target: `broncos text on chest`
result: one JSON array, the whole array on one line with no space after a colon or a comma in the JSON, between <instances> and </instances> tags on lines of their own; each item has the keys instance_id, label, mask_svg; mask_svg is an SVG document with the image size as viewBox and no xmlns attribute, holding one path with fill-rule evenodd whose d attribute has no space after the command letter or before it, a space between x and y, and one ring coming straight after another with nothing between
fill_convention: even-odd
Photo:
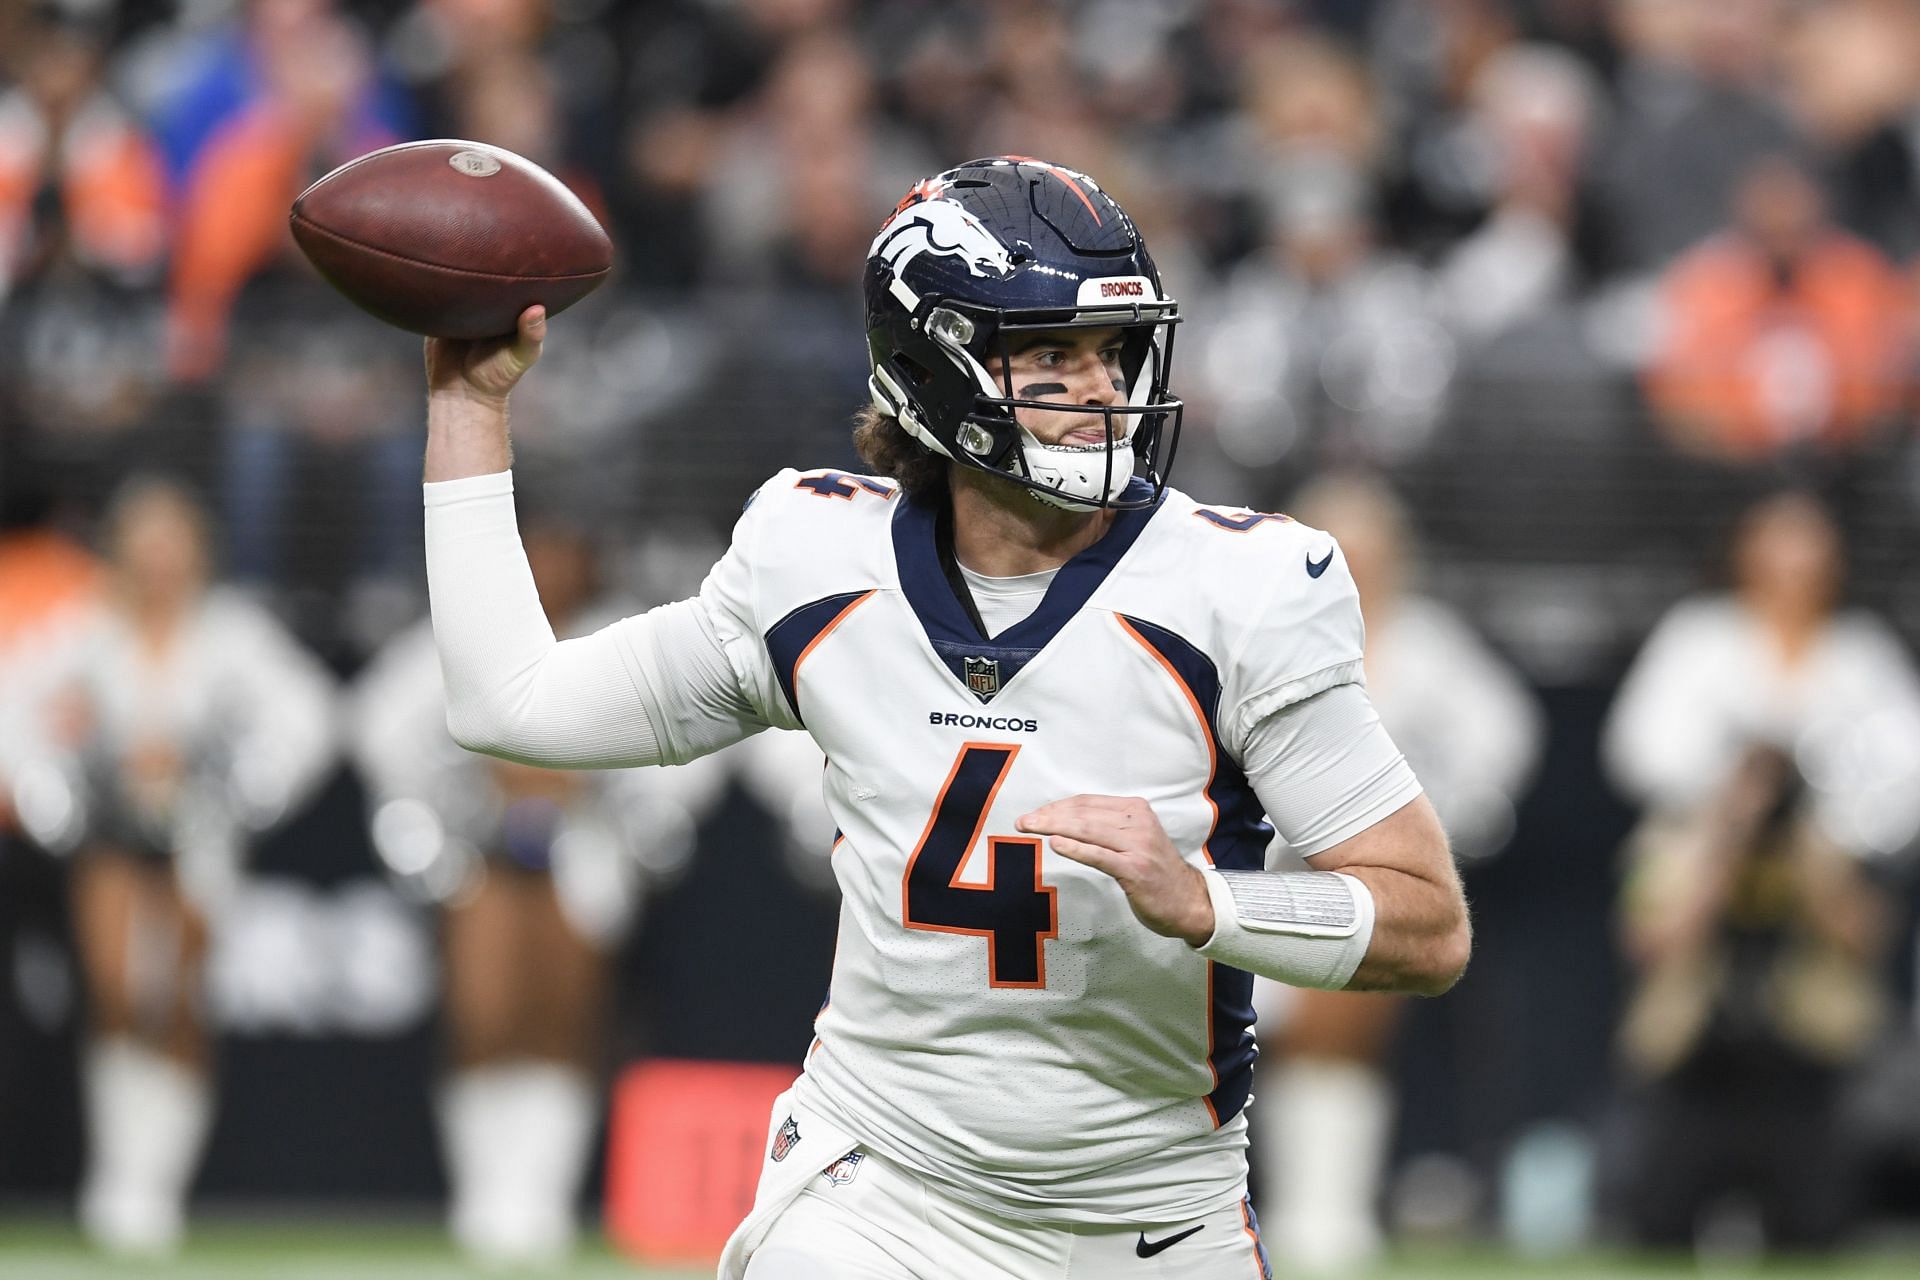
<instances>
[{"instance_id":1,"label":"broncos text on chest","mask_svg":"<svg viewBox=\"0 0 1920 1280\"><path fill-rule=\"evenodd\" d=\"M1027 718L1007 717L933 711L928 714L928 723L933 726L972 729L984 729L1003 732L1038 732L1038 720Z\"/></svg>"}]
</instances>

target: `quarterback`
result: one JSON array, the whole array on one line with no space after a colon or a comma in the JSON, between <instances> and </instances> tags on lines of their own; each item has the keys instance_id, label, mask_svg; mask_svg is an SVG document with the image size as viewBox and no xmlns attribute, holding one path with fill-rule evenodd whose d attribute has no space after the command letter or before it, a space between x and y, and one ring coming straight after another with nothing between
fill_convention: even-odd
<instances>
[{"instance_id":1,"label":"quarterback","mask_svg":"<svg viewBox=\"0 0 1920 1280\"><path fill-rule=\"evenodd\" d=\"M880 227L864 275L872 396L855 436L871 474L782 470L755 493L699 595L558 644L540 610L514 524L506 401L545 340L545 314L529 307L514 337L479 343L428 340L427 548L433 615L455 737L470 748L542 766L680 764L768 727L810 732L829 759L823 787L840 833L831 859L844 897L831 987L800 1077L772 1113L757 1199L720 1261L725 1280L1186 1277L1249 1280L1269 1273L1246 1195L1245 1117L1253 1071L1252 975L1310 987L1442 992L1459 977L1470 949L1465 907L1440 825L1363 692L1361 612L1337 545L1281 515L1201 505L1166 484L1184 409L1169 387L1177 310L1129 216L1088 176L1024 157L976 160L917 184ZM1263 861L1275 829L1312 869L1268 873Z\"/></svg>"}]
</instances>

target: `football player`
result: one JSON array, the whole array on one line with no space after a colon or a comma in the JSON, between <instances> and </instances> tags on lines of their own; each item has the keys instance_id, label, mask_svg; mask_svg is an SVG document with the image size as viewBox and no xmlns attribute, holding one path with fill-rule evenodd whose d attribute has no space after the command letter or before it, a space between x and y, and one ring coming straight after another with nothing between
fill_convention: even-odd
<instances>
[{"instance_id":1,"label":"football player","mask_svg":"<svg viewBox=\"0 0 1920 1280\"><path fill-rule=\"evenodd\" d=\"M1361 612L1335 542L1280 515L1204 506L1167 486L1183 408L1168 388L1178 311L1127 213L1087 175L1025 157L971 161L916 185L880 227L865 268L872 401L855 434L873 475L783 470L757 490L699 595L560 644L541 615L514 524L506 400L545 339L545 313L529 307L512 339L428 342L427 547L433 610L455 736L473 749L545 765L586 767L684 762L766 727L807 730L829 758L824 787L841 835L832 859L844 900L831 988L800 1078L774 1107L757 1200L720 1260L723 1277L1254 1277L1268 1272L1245 1192L1245 1116L1255 1053L1249 992L1256 972L1301 986L1440 992L1457 980L1470 950L1465 907L1441 826L1363 693ZM1313 869L1271 873L1262 864L1275 827Z\"/></svg>"}]
</instances>

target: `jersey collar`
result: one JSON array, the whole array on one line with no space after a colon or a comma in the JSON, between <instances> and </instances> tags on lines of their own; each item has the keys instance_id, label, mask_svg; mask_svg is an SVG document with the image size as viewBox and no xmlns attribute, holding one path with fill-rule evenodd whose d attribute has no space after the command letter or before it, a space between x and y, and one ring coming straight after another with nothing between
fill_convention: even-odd
<instances>
[{"instance_id":1,"label":"jersey collar","mask_svg":"<svg viewBox=\"0 0 1920 1280\"><path fill-rule=\"evenodd\" d=\"M954 591L941 562L936 536L941 505L950 500L944 493L926 502L905 498L895 508L892 531L896 564L902 589L934 651L964 689L969 687L965 667L968 659L998 663L998 688L1003 689L1079 612L1137 539L1160 506L1120 510L1105 535L1063 565L1032 615L990 640L983 637ZM1136 478L1127 492L1148 487L1146 481ZM994 695L971 690L984 703Z\"/></svg>"}]
</instances>

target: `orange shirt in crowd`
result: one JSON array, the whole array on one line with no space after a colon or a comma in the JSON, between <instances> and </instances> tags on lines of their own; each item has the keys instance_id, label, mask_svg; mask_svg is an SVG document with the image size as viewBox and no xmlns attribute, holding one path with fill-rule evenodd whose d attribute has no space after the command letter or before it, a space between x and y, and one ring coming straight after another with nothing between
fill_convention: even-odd
<instances>
[{"instance_id":1,"label":"orange shirt in crowd","mask_svg":"<svg viewBox=\"0 0 1920 1280\"><path fill-rule=\"evenodd\" d=\"M1758 247L1734 235L1719 236L1677 259L1660 285L1666 334L1646 373L1646 392L1664 424L1684 445L1737 457L1757 457L1802 440L1845 446L1895 410L1900 398L1911 327L1907 292L1898 273L1875 248L1842 233L1825 232L1807 248L1786 280Z\"/></svg>"},{"instance_id":2,"label":"orange shirt in crowd","mask_svg":"<svg viewBox=\"0 0 1920 1280\"><path fill-rule=\"evenodd\" d=\"M229 122L208 143L189 178L182 207L172 275L169 321L169 370L175 377L195 381L216 372L224 355L230 310L247 281L292 246L287 215L293 200L315 174L309 167L317 145L295 115L264 100ZM370 134L357 140L339 157L340 161L395 140Z\"/></svg>"},{"instance_id":3,"label":"orange shirt in crowd","mask_svg":"<svg viewBox=\"0 0 1920 1280\"><path fill-rule=\"evenodd\" d=\"M19 90L0 98L0 294L24 263L34 198L51 168L59 170L59 192L72 249L80 261L126 275L157 274L167 241L167 194L163 166L155 147L111 100L98 96L86 104L56 138L40 109Z\"/></svg>"}]
</instances>

